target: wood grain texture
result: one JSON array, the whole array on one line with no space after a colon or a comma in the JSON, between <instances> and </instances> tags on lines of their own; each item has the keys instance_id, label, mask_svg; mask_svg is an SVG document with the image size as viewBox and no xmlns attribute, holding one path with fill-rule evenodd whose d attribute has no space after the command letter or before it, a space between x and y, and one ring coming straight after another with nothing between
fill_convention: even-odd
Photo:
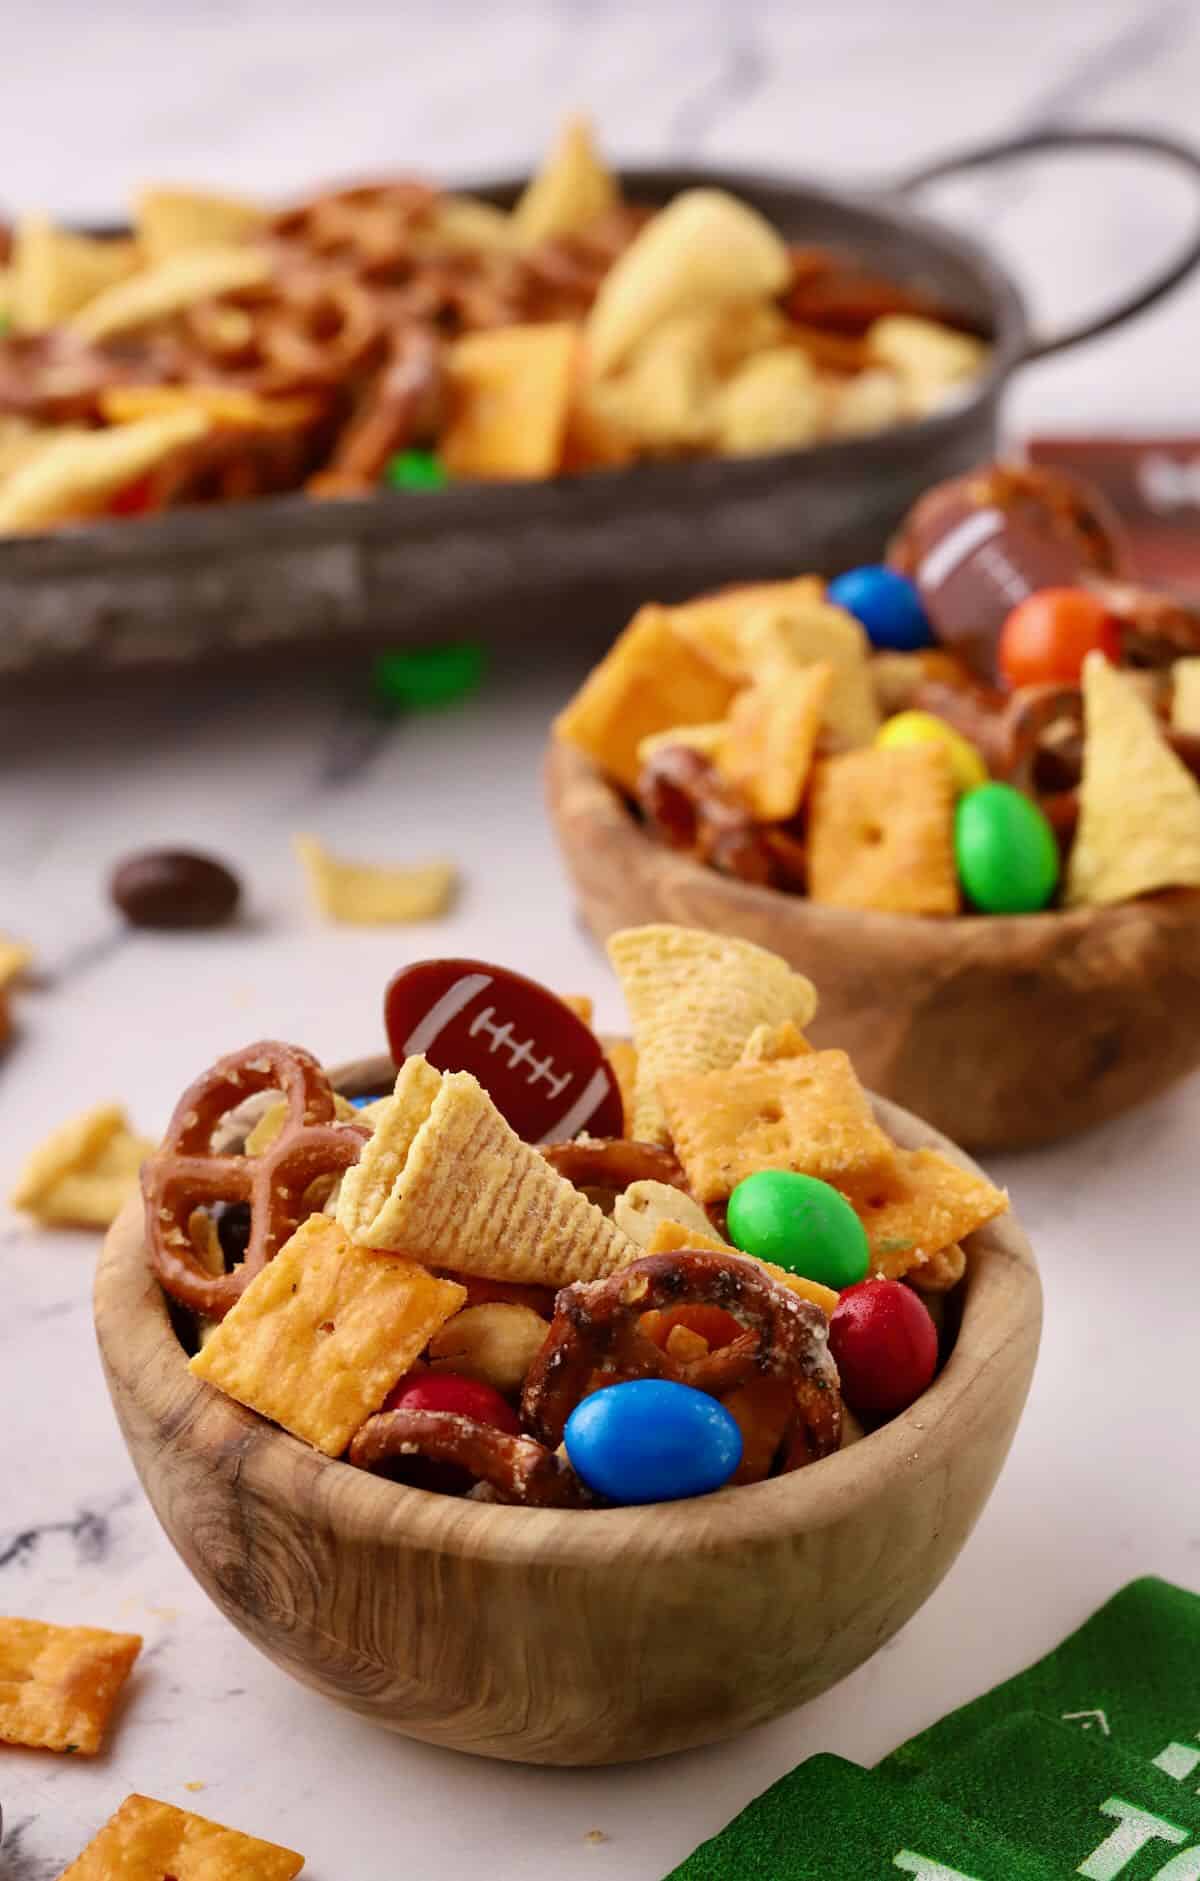
<instances>
[{"instance_id":1,"label":"wood grain texture","mask_svg":"<svg viewBox=\"0 0 1200 1881\"><path fill-rule=\"evenodd\" d=\"M917 1611L951 1565L988 1497L1016 1429L1037 1354L1041 1290L1030 1246L1014 1220L1001 1220L972 1237L960 1336L944 1371L913 1409L853 1448L790 1476L674 1505L583 1513L488 1507L398 1486L322 1456L192 1377L147 1261L140 1204L133 1201L108 1234L96 1277L94 1318L109 1391L133 1462L168 1538L219 1609L279 1667L351 1710L406 1735L476 1754L544 1764L597 1764L645 1758L725 1738L818 1696L871 1655ZM880 1101L879 1118L902 1145L933 1144L957 1155L934 1131ZM364 1061L338 1080L351 1095L386 1078L386 1061Z\"/></svg>"},{"instance_id":2,"label":"wood grain texture","mask_svg":"<svg viewBox=\"0 0 1200 1881\"><path fill-rule=\"evenodd\" d=\"M1200 892L1185 891L1114 907L1011 917L917 918L841 910L730 879L648 838L617 793L582 754L553 743L545 767L549 810L569 876L588 926L600 940L622 927L664 920L738 935L777 952L815 981L822 1003L809 1032L815 1045L844 1047L865 1082L976 1151L1035 1146L1095 1126L1157 1095L1200 1065Z\"/></svg>"}]
</instances>

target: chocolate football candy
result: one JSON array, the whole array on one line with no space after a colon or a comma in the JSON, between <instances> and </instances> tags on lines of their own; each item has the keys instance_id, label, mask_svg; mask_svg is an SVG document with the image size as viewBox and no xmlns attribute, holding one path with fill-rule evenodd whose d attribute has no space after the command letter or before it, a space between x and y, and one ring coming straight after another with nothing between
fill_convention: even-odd
<instances>
[{"instance_id":1,"label":"chocolate football candy","mask_svg":"<svg viewBox=\"0 0 1200 1881\"><path fill-rule=\"evenodd\" d=\"M997 677L997 644L1004 622L1015 607L1039 589L1077 586L1082 570L1108 574L1122 566L1122 535L1103 498L1064 473L991 465L936 486L917 502L889 547L889 564L912 577L938 640L962 656L980 678L993 683Z\"/></svg>"},{"instance_id":2,"label":"chocolate football candy","mask_svg":"<svg viewBox=\"0 0 1200 1881\"><path fill-rule=\"evenodd\" d=\"M198 852L162 849L146 851L127 857L115 866L110 881L110 894L115 905L132 926L161 929L205 928L223 924L235 913L241 894L239 879L221 861Z\"/></svg>"},{"instance_id":3,"label":"chocolate football candy","mask_svg":"<svg viewBox=\"0 0 1200 1881\"><path fill-rule=\"evenodd\" d=\"M565 1141L584 1131L596 1137L622 1137L625 1117L617 1079L596 1036L562 1000L537 982L494 964L462 959L434 959L403 968L393 977L385 993L384 1016L389 1047L396 1062L420 1053L438 1070L472 1072L518 1136L529 1143Z\"/></svg>"}]
</instances>

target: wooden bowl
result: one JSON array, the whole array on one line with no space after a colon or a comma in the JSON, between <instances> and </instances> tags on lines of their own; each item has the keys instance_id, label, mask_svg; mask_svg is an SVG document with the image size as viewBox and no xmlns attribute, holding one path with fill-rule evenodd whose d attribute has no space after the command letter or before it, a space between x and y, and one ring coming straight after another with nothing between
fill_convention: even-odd
<instances>
[{"instance_id":1,"label":"wooden bowl","mask_svg":"<svg viewBox=\"0 0 1200 1881\"><path fill-rule=\"evenodd\" d=\"M988 1497L1010 1445L1030 1382L1040 1333L1041 1293L1032 1251L1017 1223L1004 1218L971 1237L959 1338L935 1384L909 1411L848 1450L788 1476L667 1505L593 1512L544 1511L479 1504L398 1486L326 1457L192 1377L146 1254L140 1200L131 1201L108 1235L96 1277L94 1318L109 1391L136 1470L170 1541L219 1609L279 1667L351 1710L406 1735L475 1754L545 1764L597 1764L642 1759L728 1737L820 1695L869 1657L915 1613L953 1563ZM879 1119L901 1144L962 1154L917 1119L878 1101ZM337 1081L352 1094L389 1079L390 1062L378 1059Z\"/></svg>"},{"instance_id":2,"label":"wooden bowl","mask_svg":"<svg viewBox=\"0 0 1200 1881\"><path fill-rule=\"evenodd\" d=\"M651 839L622 798L582 753L552 741L546 765L547 801L564 861L586 922L601 941L617 929L661 920L741 936L781 955L815 981L820 997L819 1015L809 1030L815 1044L845 1048L863 1081L977 1151L1036 1146L1106 1121L1155 1096L1200 1065L1200 891L1181 891L1119 906L1022 916L937 919L842 910L731 879Z\"/></svg>"}]
</instances>

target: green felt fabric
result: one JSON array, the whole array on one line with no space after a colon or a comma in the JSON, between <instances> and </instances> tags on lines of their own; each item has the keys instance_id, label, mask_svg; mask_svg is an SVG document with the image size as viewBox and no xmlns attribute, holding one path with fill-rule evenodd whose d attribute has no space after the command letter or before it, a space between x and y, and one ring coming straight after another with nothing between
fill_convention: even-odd
<instances>
[{"instance_id":1,"label":"green felt fabric","mask_svg":"<svg viewBox=\"0 0 1200 1881\"><path fill-rule=\"evenodd\" d=\"M906 1781L920 1778L1015 1713L1029 1711L1082 1727L1089 1713L1101 1712L1112 1744L1141 1758L1152 1759L1172 1740L1189 1741L1200 1728L1200 1597L1158 1579L1146 1578L1130 1583L1044 1659L938 1722L894 1752L876 1767L894 1780ZM1093 1717L1092 1730L1103 1737L1101 1721Z\"/></svg>"},{"instance_id":2,"label":"green felt fabric","mask_svg":"<svg viewBox=\"0 0 1200 1881\"><path fill-rule=\"evenodd\" d=\"M742 1812L720 1835L698 1848L668 1881L893 1881L904 1874L922 1881L1048 1881L1057 1871L1032 1854L1023 1852L918 1786L898 1785L833 1756L821 1754L795 1769Z\"/></svg>"},{"instance_id":3,"label":"green felt fabric","mask_svg":"<svg viewBox=\"0 0 1200 1881\"><path fill-rule=\"evenodd\" d=\"M1161 1744L1158 1763L1120 1751L1094 1727L1087 1730L1020 1713L925 1774L917 1785L1046 1860L1063 1876L1081 1875L1104 1881L1198 1881L1200 1869L1200 1742Z\"/></svg>"}]
</instances>

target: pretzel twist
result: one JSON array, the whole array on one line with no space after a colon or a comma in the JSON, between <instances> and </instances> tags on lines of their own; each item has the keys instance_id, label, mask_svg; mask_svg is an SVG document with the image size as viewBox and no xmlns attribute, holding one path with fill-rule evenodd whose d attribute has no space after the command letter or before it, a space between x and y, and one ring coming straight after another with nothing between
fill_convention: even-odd
<instances>
[{"instance_id":1,"label":"pretzel twist","mask_svg":"<svg viewBox=\"0 0 1200 1881\"><path fill-rule=\"evenodd\" d=\"M793 1389L793 1409L784 1433L782 1470L791 1471L836 1450L840 1442L841 1404L837 1372L828 1350L826 1320L818 1308L778 1284L756 1263L736 1255L688 1249L677 1254L645 1256L602 1280L572 1285L560 1291L550 1332L527 1377L522 1400L522 1421L550 1450L558 1447L571 1411L591 1388L645 1376L664 1378L719 1396L757 1376L785 1377ZM732 1343L694 1361L678 1362L639 1330L643 1313L686 1303L720 1306L746 1328Z\"/></svg>"},{"instance_id":2,"label":"pretzel twist","mask_svg":"<svg viewBox=\"0 0 1200 1881\"><path fill-rule=\"evenodd\" d=\"M319 1062L304 1050L275 1041L262 1041L221 1059L183 1092L161 1146L142 1168L142 1186L151 1265L167 1294L208 1319L220 1320L306 1216L305 1193L318 1178L339 1173L356 1163L369 1132L365 1126L335 1122L334 1092ZM214 1276L200 1261L186 1226L193 1209L218 1200L250 1204L251 1229L244 1259L232 1272ZM280 1135L264 1153L253 1156L214 1153L210 1144L219 1121L252 1094L278 1089L287 1107Z\"/></svg>"},{"instance_id":3,"label":"pretzel twist","mask_svg":"<svg viewBox=\"0 0 1200 1881\"><path fill-rule=\"evenodd\" d=\"M514 1436L466 1416L448 1412L402 1408L372 1416L359 1428L347 1455L353 1465L375 1473L399 1458L417 1456L457 1465L477 1480L488 1483L501 1503L550 1508L583 1508L595 1501L568 1464L532 1437Z\"/></svg>"}]
</instances>

